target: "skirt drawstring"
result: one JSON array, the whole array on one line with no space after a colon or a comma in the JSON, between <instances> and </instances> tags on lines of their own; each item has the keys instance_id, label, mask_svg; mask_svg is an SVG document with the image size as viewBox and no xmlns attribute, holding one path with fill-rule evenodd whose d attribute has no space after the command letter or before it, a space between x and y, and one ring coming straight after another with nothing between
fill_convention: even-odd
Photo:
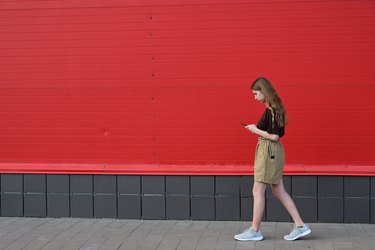
<instances>
[{"instance_id":1,"label":"skirt drawstring","mask_svg":"<svg viewBox=\"0 0 375 250\"><path fill-rule=\"evenodd\" d=\"M274 149L273 149L271 141L265 138L261 137L259 137L258 140L262 140L267 142L267 146L269 155L271 159L274 159L275 157Z\"/></svg>"}]
</instances>

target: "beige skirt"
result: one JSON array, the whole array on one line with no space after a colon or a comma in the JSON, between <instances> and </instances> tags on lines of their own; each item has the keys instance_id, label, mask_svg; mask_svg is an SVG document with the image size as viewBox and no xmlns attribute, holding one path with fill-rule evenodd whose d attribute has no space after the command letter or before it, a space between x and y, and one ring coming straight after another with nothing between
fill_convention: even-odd
<instances>
[{"instance_id":1,"label":"beige skirt","mask_svg":"<svg viewBox=\"0 0 375 250\"><path fill-rule=\"evenodd\" d=\"M285 161L285 154L283 144L279 141L275 142L261 137L259 137L257 146L256 147L254 167L254 181L272 184L278 184L281 178L282 178Z\"/></svg>"}]
</instances>

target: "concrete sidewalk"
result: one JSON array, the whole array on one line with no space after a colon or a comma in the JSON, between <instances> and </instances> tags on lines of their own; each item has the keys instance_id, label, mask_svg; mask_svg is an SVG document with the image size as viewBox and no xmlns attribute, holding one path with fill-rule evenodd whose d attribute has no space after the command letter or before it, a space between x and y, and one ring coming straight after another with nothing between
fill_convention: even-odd
<instances>
[{"instance_id":1,"label":"concrete sidewalk","mask_svg":"<svg viewBox=\"0 0 375 250\"><path fill-rule=\"evenodd\" d=\"M375 249L375 225L363 224L340 224L310 223L313 233L305 238L292 242L284 241L282 237L290 231L292 224L279 222L275 223L267 222L262 223L262 229L265 239L259 242L238 242L233 239L233 235L241 231L249 226L250 222L228 221L174 221L168 220L160 221L102 219L56 218L36 218L0 217L0 249L16 250L21 249L48 249L52 250L61 249L72 250L76 249L87 250L93 250L100 249L104 250L121 249L134 250L138 249L142 250L157 249L163 250L176 249L186 250L195 249L221 249L225 250L240 249L247 249L266 250L275 249L279 250L300 249L318 250Z\"/></svg>"}]
</instances>

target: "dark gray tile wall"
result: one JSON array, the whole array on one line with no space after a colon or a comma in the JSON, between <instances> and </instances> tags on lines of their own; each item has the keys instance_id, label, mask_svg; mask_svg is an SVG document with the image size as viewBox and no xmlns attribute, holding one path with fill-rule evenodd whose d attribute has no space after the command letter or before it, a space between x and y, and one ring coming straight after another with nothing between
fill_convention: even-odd
<instances>
[{"instance_id":1,"label":"dark gray tile wall","mask_svg":"<svg viewBox=\"0 0 375 250\"><path fill-rule=\"evenodd\" d=\"M45 217L47 216L46 205L46 195L44 194L39 194L27 193L29 194L24 194L24 216L27 217Z\"/></svg>"},{"instance_id":2,"label":"dark gray tile wall","mask_svg":"<svg viewBox=\"0 0 375 250\"><path fill-rule=\"evenodd\" d=\"M22 193L23 191L23 175L19 174L1 174L1 192L4 193Z\"/></svg>"},{"instance_id":3,"label":"dark gray tile wall","mask_svg":"<svg viewBox=\"0 0 375 250\"><path fill-rule=\"evenodd\" d=\"M370 196L371 190L370 177L344 177L344 205L345 209L344 214L344 218L345 222L354 223L354 222L363 223L370 223L370 211L371 205Z\"/></svg>"},{"instance_id":4,"label":"dark gray tile wall","mask_svg":"<svg viewBox=\"0 0 375 250\"><path fill-rule=\"evenodd\" d=\"M340 223L344 222L344 177L338 176L318 176L318 207L319 221L329 222L334 223Z\"/></svg>"},{"instance_id":5,"label":"dark gray tile wall","mask_svg":"<svg viewBox=\"0 0 375 250\"><path fill-rule=\"evenodd\" d=\"M268 221L288 222L292 220L291 219L289 215L285 209L277 198L273 196L269 196L271 197L267 197L266 204L267 204L266 207L265 215Z\"/></svg>"},{"instance_id":6,"label":"dark gray tile wall","mask_svg":"<svg viewBox=\"0 0 375 250\"><path fill-rule=\"evenodd\" d=\"M215 176L191 176L190 186L191 194L191 219L196 220L216 220L215 201Z\"/></svg>"},{"instance_id":7,"label":"dark gray tile wall","mask_svg":"<svg viewBox=\"0 0 375 250\"><path fill-rule=\"evenodd\" d=\"M244 221L248 221L252 220L253 210L253 198L251 197L241 197L240 214L240 220Z\"/></svg>"},{"instance_id":8,"label":"dark gray tile wall","mask_svg":"<svg viewBox=\"0 0 375 250\"><path fill-rule=\"evenodd\" d=\"M47 175L47 217L70 217L70 198L69 194L70 190L70 175Z\"/></svg>"},{"instance_id":9,"label":"dark gray tile wall","mask_svg":"<svg viewBox=\"0 0 375 250\"><path fill-rule=\"evenodd\" d=\"M309 222L318 222L318 213L317 190L317 186L318 176L300 176L298 177L292 177L291 192L293 199L300 214L304 221Z\"/></svg>"},{"instance_id":10,"label":"dark gray tile wall","mask_svg":"<svg viewBox=\"0 0 375 250\"><path fill-rule=\"evenodd\" d=\"M46 175L42 174L32 174L28 175L24 175L24 216L29 217L47 217L47 207L46 202L47 204L46 187Z\"/></svg>"},{"instance_id":11,"label":"dark gray tile wall","mask_svg":"<svg viewBox=\"0 0 375 250\"><path fill-rule=\"evenodd\" d=\"M216 181L215 185L216 189L215 190L216 193L215 198L216 216L216 220L240 220L240 200L241 176L217 176L215 181Z\"/></svg>"},{"instance_id":12,"label":"dark gray tile wall","mask_svg":"<svg viewBox=\"0 0 375 250\"><path fill-rule=\"evenodd\" d=\"M139 195L132 195L120 194L118 197L118 218L123 219L140 219L142 218L141 213L141 196Z\"/></svg>"},{"instance_id":13,"label":"dark gray tile wall","mask_svg":"<svg viewBox=\"0 0 375 250\"><path fill-rule=\"evenodd\" d=\"M370 212L371 216L371 223L375 223L375 177L371 177L371 200L370 198L371 206Z\"/></svg>"},{"instance_id":14,"label":"dark gray tile wall","mask_svg":"<svg viewBox=\"0 0 375 250\"><path fill-rule=\"evenodd\" d=\"M1 216L7 216L5 217L12 216L24 216L23 208L24 204L23 197L23 175L17 174L1 174Z\"/></svg>"},{"instance_id":15,"label":"dark gray tile wall","mask_svg":"<svg viewBox=\"0 0 375 250\"><path fill-rule=\"evenodd\" d=\"M93 175L70 175L70 211L71 217L86 218L93 218L94 214L94 209L93 186Z\"/></svg>"},{"instance_id":16,"label":"dark gray tile wall","mask_svg":"<svg viewBox=\"0 0 375 250\"><path fill-rule=\"evenodd\" d=\"M1 211L1 215L7 217L11 217L15 216L16 217L20 217L24 216L23 209L24 206L22 194L10 193L3 193L1 197L1 204L2 206Z\"/></svg>"},{"instance_id":17,"label":"dark gray tile wall","mask_svg":"<svg viewBox=\"0 0 375 250\"><path fill-rule=\"evenodd\" d=\"M118 194L118 217L121 219L142 219L141 210L141 204L142 206L141 199L141 176L118 176L117 184Z\"/></svg>"},{"instance_id":18,"label":"dark gray tile wall","mask_svg":"<svg viewBox=\"0 0 375 250\"><path fill-rule=\"evenodd\" d=\"M95 175L94 178L94 218L117 218L117 176L113 175Z\"/></svg>"},{"instance_id":19,"label":"dark gray tile wall","mask_svg":"<svg viewBox=\"0 0 375 250\"><path fill-rule=\"evenodd\" d=\"M213 196L192 196L191 199L191 219L196 220L215 220L215 197Z\"/></svg>"},{"instance_id":20,"label":"dark gray tile wall","mask_svg":"<svg viewBox=\"0 0 375 250\"><path fill-rule=\"evenodd\" d=\"M166 219L185 220L190 218L190 198L188 195L184 196L180 195L170 195L166 197Z\"/></svg>"},{"instance_id":21,"label":"dark gray tile wall","mask_svg":"<svg viewBox=\"0 0 375 250\"><path fill-rule=\"evenodd\" d=\"M161 220L166 219L166 199L165 195L166 183L166 176L142 176L141 186L142 188L142 218L147 219L157 219Z\"/></svg>"},{"instance_id":22,"label":"dark gray tile wall","mask_svg":"<svg viewBox=\"0 0 375 250\"><path fill-rule=\"evenodd\" d=\"M216 204L216 220L223 220L221 221L230 220L239 220L240 218L240 197L238 196L217 196L215 200Z\"/></svg>"},{"instance_id":23,"label":"dark gray tile wall","mask_svg":"<svg viewBox=\"0 0 375 250\"><path fill-rule=\"evenodd\" d=\"M190 219L190 176L166 176L166 219Z\"/></svg>"},{"instance_id":24,"label":"dark gray tile wall","mask_svg":"<svg viewBox=\"0 0 375 250\"><path fill-rule=\"evenodd\" d=\"M240 185L240 220L247 221L248 221L252 220L253 208L253 196L252 192L253 180L254 182L253 176L241 176Z\"/></svg>"},{"instance_id":25,"label":"dark gray tile wall","mask_svg":"<svg viewBox=\"0 0 375 250\"><path fill-rule=\"evenodd\" d=\"M225 220L252 220L253 197L252 190L253 176L127 176L105 175L55 175L33 174L1 174L0 183L0 216L55 217L119 218L130 219ZM283 181L286 189L292 196L305 222L316 222L375 223L375 177L306 176L286 176ZM291 221L290 217L268 186L266 191L266 209L262 219L266 221Z\"/></svg>"},{"instance_id":26,"label":"dark gray tile wall","mask_svg":"<svg viewBox=\"0 0 375 250\"><path fill-rule=\"evenodd\" d=\"M71 198L70 199L71 205L70 209L71 217L78 218L93 218L93 211L94 207L93 202L93 197L92 195L78 194L71 194Z\"/></svg>"},{"instance_id":27,"label":"dark gray tile wall","mask_svg":"<svg viewBox=\"0 0 375 250\"><path fill-rule=\"evenodd\" d=\"M192 176L191 179L191 194L194 195L213 196L214 196L215 192L215 177L213 176Z\"/></svg>"}]
</instances>

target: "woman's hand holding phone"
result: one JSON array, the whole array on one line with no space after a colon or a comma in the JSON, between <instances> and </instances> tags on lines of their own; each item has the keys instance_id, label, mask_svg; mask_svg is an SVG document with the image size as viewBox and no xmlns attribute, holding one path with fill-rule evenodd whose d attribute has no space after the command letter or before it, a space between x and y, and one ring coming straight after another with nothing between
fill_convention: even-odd
<instances>
[{"instance_id":1,"label":"woman's hand holding phone","mask_svg":"<svg viewBox=\"0 0 375 250\"><path fill-rule=\"evenodd\" d=\"M257 129L256 125L254 124L246 124L242 122L241 121L241 125L242 125L248 130L253 133L255 133Z\"/></svg>"}]
</instances>

